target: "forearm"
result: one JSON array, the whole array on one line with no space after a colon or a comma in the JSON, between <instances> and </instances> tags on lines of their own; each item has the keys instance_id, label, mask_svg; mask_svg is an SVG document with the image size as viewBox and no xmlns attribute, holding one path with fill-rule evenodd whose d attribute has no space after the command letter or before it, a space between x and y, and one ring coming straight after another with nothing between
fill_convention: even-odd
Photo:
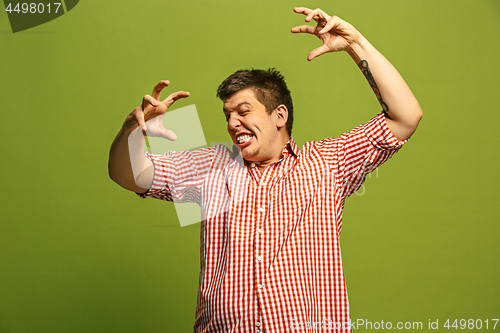
<instances>
[{"instance_id":1,"label":"forearm","mask_svg":"<svg viewBox=\"0 0 500 333\"><path fill-rule=\"evenodd\" d=\"M108 167L110 178L124 188L137 193L142 193L146 192L152 183L154 172L154 167L152 163L144 154L144 138L139 127L132 130L123 127L117 135L112 145L110 150Z\"/></svg>"},{"instance_id":2,"label":"forearm","mask_svg":"<svg viewBox=\"0 0 500 333\"><path fill-rule=\"evenodd\" d=\"M422 111L417 100L404 80L391 63L362 36L360 36L357 41L350 46L347 51L360 68L372 87L386 115L389 127L396 137L401 140L409 138L416 128L422 116Z\"/></svg>"}]
</instances>

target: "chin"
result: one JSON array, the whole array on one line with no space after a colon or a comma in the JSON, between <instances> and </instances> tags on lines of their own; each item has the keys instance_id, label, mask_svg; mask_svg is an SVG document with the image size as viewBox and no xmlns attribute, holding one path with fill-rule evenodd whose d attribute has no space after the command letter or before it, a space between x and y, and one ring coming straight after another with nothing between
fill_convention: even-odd
<instances>
[{"instance_id":1,"label":"chin","mask_svg":"<svg viewBox=\"0 0 500 333\"><path fill-rule=\"evenodd\" d=\"M241 155L245 160L255 162L255 160L254 155L249 153L243 152L241 152Z\"/></svg>"},{"instance_id":2,"label":"chin","mask_svg":"<svg viewBox=\"0 0 500 333\"><path fill-rule=\"evenodd\" d=\"M241 155L245 160L253 162L259 162L258 153L258 151L255 151L247 149L243 149L241 152Z\"/></svg>"}]
</instances>

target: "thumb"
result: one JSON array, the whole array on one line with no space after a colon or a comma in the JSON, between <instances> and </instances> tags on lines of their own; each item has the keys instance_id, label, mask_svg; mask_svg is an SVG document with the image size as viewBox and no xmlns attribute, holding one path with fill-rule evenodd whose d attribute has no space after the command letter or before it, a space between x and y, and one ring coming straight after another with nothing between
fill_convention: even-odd
<instances>
[{"instance_id":1,"label":"thumb","mask_svg":"<svg viewBox=\"0 0 500 333\"><path fill-rule=\"evenodd\" d=\"M330 50L327 45L323 45L311 51L307 58L308 61L310 61L314 58L330 51Z\"/></svg>"},{"instance_id":2,"label":"thumb","mask_svg":"<svg viewBox=\"0 0 500 333\"><path fill-rule=\"evenodd\" d=\"M171 141L175 141L177 139L177 135L174 132L163 127L160 131L159 135L160 134L163 137Z\"/></svg>"}]
</instances>

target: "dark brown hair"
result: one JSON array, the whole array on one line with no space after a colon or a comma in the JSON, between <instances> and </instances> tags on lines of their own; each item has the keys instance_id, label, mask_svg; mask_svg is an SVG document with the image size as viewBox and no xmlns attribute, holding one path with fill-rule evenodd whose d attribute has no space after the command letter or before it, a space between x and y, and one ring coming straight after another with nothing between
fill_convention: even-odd
<instances>
[{"instance_id":1,"label":"dark brown hair","mask_svg":"<svg viewBox=\"0 0 500 333\"><path fill-rule=\"evenodd\" d=\"M266 107L268 114L271 114L278 106L282 104L286 106L288 110L288 119L286 125L286 130L290 136L293 124L293 105L291 95L285 81L284 77L279 71L274 68L266 70L255 69L245 70L240 70L231 75L220 84L217 91L217 97L224 102L233 94L241 90L248 88L252 88L258 101Z\"/></svg>"}]
</instances>

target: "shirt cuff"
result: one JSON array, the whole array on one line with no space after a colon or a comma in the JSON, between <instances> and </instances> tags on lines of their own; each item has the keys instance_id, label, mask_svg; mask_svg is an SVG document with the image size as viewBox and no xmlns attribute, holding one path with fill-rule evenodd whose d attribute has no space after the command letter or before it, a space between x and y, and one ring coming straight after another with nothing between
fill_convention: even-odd
<instances>
[{"instance_id":1,"label":"shirt cuff","mask_svg":"<svg viewBox=\"0 0 500 333\"><path fill-rule=\"evenodd\" d=\"M167 157L164 155L156 155L145 152L145 156L151 160L154 166L154 175L152 184L147 192L141 194L137 193L141 198L144 198L152 196L158 193L167 189L167 182L168 168Z\"/></svg>"},{"instance_id":2,"label":"shirt cuff","mask_svg":"<svg viewBox=\"0 0 500 333\"><path fill-rule=\"evenodd\" d=\"M366 125L364 129L365 133L372 144L379 149L384 150L399 150L408 139L402 141L398 140L388 127L384 113L380 113L371 119Z\"/></svg>"}]
</instances>

